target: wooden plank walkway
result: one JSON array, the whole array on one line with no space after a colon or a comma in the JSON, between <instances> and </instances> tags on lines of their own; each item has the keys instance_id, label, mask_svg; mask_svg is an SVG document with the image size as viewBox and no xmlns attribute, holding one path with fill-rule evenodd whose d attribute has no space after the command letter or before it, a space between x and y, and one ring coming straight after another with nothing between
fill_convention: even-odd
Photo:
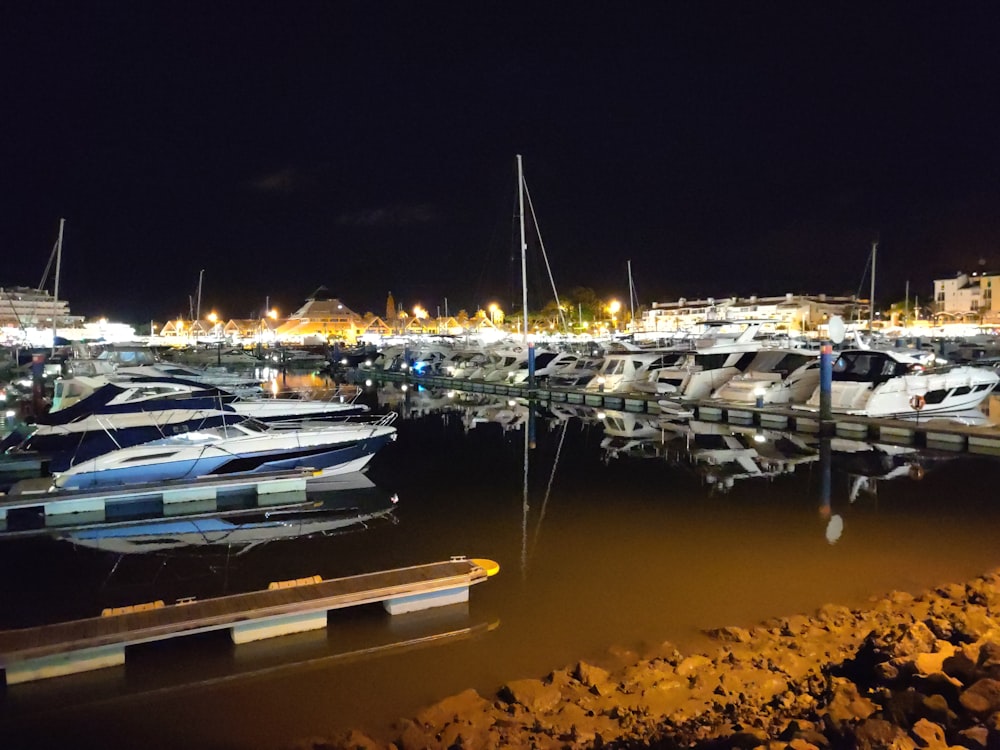
<instances>
[{"instance_id":1,"label":"wooden plank walkway","mask_svg":"<svg viewBox=\"0 0 1000 750\"><path fill-rule=\"evenodd\" d=\"M455 595L466 601L469 586L483 581L499 569L494 562L456 557L451 560L304 584L155 607L113 615L0 632L0 666L6 670L8 683L66 674L96 667L85 664L94 654L115 655L95 666L123 663L125 646L234 627L234 641L240 642L325 626L328 610L381 602L393 613L390 603L403 603L402 612L453 603ZM238 629L250 630L250 636L237 638ZM300 626L305 619L312 623L307 627ZM260 634L254 635L253 628L260 628Z\"/></svg>"}]
</instances>

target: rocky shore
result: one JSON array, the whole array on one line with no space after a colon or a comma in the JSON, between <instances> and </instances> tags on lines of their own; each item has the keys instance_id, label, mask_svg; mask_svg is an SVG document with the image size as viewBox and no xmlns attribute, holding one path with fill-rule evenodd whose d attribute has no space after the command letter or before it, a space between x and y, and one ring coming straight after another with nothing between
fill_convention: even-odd
<instances>
[{"instance_id":1,"label":"rocky shore","mask_svg":"<svg viewBox=\"0 0 1000 750\"><path fill-rule=\"evenodd\" d=\"M715 652L685 655L665 643L657 653L614 672L582 662L541 679L515 680L503 686L496 696L486 698L471 690L448 698L397 724L392 742L376 740L356 730L334 738L306 740L295 745L299 750L396 750L506 748L684 748L794 750L947 749L1000 750L1000 569L966 583L942 586L917 596L895 591L861 610L826 604L811 616L798 615L767 621L754 628L726 627L711 632Z\"/></svg>"}]
</instances>

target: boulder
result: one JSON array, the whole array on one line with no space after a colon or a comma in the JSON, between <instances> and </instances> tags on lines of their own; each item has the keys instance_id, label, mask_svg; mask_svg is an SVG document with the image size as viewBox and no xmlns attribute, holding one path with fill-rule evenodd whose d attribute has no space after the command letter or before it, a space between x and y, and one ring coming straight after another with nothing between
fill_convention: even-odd
<instances>
[{"instance_id":1,"label":"boulder","mask_svg":"<svg viewBox=\"0 0 1000 750\"><path fill-rule=\"evenodd\" d=\"M833 678L833 695L824 715L834 727L838 727L842 724L855 722L868 718L877 710L877 706L869 699L861 696L856 685L848 680L841 678Z\"/></svg>"},{"instance_id":2,"label":"boulder","mask_svg":"<svg viewBox=\"0 0 1000 750\"><path fill-rule=\"evenodd\" d=\"M482 715L489 709L489 702L480 696L476 690L468 689L456 695L448 697L418 713L416 719L418 723L430 727L442 726L448 723L473 716Z\"/></svg>"},{"instance_id":3,"label":"boulder","mask_svg":"<svg viewBox=\"0 0 1000 750\"><path fill-rule=\"evenodd\" d=\"M931 750L944 750L948 747L945 737L944 729L940 726L926 719L921 719L912 727L911 734L919 747Z\"/></svg>"},{"instance_id":4,"label":"boulder","mask_svg":"<svg viewBox=\"0 0 1000 750\"><path fill-rule=\"evenodd\" d=\"M906 732L896 725L883 719L869 718L860 723L854 730L855 741L857 750L879 750L896 746L902 740L907 737Z\"/></svg>"},{"instance_id":5,"label":"boulder","mask_svg":"<svg viewBox=\"0 0 1000 750\"><path fill-rule=\"evenodd\" d=\"M581 661L577 665L574 671L574 675L581 683L589 688L594 686L607 684L610 680L610 673L606 670Z\"/></svg>"},{"instance_id":6,"label":"boulder","mask_svg":"<svg viewBox=\"0 0 1000 750\"><path fill-rule=\"evenodd\" d=\"M683 677L687 676L712 664L711 659L704 655L693 655L682 660L677 666L675 670L677 675Z\"/></svg>"},{"instance_id":7,"label":"boulder","mask_svg":"<svg viewBox=\"0 0 1000 750\"><path fill-rule=\"evenodd\" d=\"M972 714L984 718L1000 710L1000 681L990 678L985 678L978 681L961 694L960 699L961 705Z\"/></svg>"},{"instance_id":8,"label":"boulder","mask_svg":"<svg viewBox=\"0 0 1000 750\"><path fill-rule=\"evenodd\" d=\"M935 651L928 653L920 653L915 656L914 661L917 671L924 675L942 672L945 660L954 656L957 650L955 646L950 643L943 641L937 641Z\"/></svg>"},{"instance_id":9,"label":"boulder","mask_svg":"<svg viewBox=\"0 0 1000 750\"><path fill-rule=\"evenodd\" d=\"M534 714L544 714L552 711L559 705L562 696L559 690L551 685L544 684L541 680L533 679L523 679L509 682L501 689L500 694L503 699L509 702L518 704Z\"/></svg>"}]
</instances>

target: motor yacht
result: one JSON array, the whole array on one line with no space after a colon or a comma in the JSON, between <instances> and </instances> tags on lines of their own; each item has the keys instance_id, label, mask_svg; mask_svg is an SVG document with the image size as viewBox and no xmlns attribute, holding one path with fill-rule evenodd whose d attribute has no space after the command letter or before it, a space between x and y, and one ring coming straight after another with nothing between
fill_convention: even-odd
<instances>
[{"instance_id":1,"label":"motor yacht","mask_svg":"<svg viewBox=\"0 0 1000 750\"><path fill-rule=\"evenodd\" d=\"M234 424L188 432L130 447L122 448L76 464L67 470L54 475L53 489L94 488L190 479L207 476L232 476L292 469L314 469L319 476L360 471L380 449L396 438L396 429L390 425L396 415L390 414L370 424L338 423L310 426L285 427L281 425L268 426L250 419Z\"/></svg>"},{"instance_id":2,"label":"motor yacht","mask_svg":"<svg viewBox=\"0 0 1000 750\"><path fill-rule=\"evenodd\" d=\"M806 402L819 384L819 352L803 349L760 349L743 372L736 374L711 394L712 399L728 403L739 404L785 405Z\"/></svg>"},{"instance_id":3,"label":"motor yacht","mask_svg":"<svg viewBox=\"0 0 1000 750\"><path fill-rule=\"evenodd\" d=\"M832 369L831 409L835 412L874 417L905 417L912 418L933 414L964 412L978 407L995 388L1000 378L994 370L974 366L962 365L927 366L919 357L891 349L846 349L838 353ZM817 412L820 407L820 390L818 386L803 407Z\"/></svg>"}]
</instances>

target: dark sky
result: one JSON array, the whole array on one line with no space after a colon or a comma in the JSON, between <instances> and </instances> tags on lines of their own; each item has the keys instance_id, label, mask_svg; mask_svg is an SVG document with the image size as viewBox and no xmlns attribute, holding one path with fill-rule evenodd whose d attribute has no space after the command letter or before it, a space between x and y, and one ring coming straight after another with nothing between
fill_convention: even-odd
<instances>
[{"instance_id":1,"label":"dark sky","mask_svg":"<svg viewBox=\"0 0 1000 750\"><path fill-rule=\"evenodd\" d=\"M861 292L871 242L878 237L878 298L886 302L910 292L929 299L932 279L963 270L1000 269L1000 12L993 3L573 2L207 2L7 3L0 12L0 128L0 286L38 285L56 237L59 217L67 218L60 291L77 313L139 322L184 314L204 268L203 305L231 318L258 314L268 297L286 313L322 283L356 311L383 313L387 291L407 306L456 311L511 298L516 153L523 154L526 178L557 287L564 294L577 285L627 300L627 260L641 302L707 295ZM544 290L535 244L529 270L535 300Z\"/></svg>"}]
</instances>

